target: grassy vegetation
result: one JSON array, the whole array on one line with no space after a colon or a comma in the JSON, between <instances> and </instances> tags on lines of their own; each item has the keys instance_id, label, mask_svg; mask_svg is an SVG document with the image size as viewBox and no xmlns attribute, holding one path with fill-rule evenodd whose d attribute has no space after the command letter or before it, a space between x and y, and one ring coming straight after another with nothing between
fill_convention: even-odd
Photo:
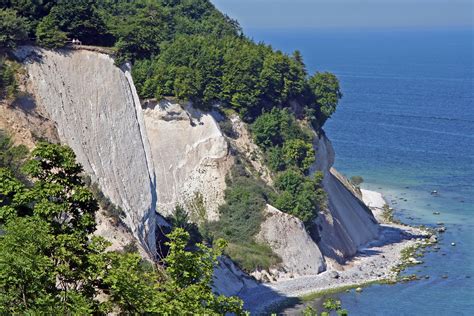
<instances>
[{"instance_id":1,"label":"grassy vegetation","mask_svg":"<svg viewBox=\"0 0 474 316\"><path fill-rule=\"evenodd\" d=\"M202 227L201 231L203 235L209 234L213 239L218 238L224 238L230 243L225 252L230 257L244 270L249 272L259 268L267 269L281 260L273 253L268 245L260 244L255 241L255 235L259 232L261 224L264 219L263 211L266 205L272 198L272 190L266 186L263 182L258 180L247 171L244 165L238 158L236 164L227 180L227 188L225 192L225 204L219 208L220 218L218 222L205 223Z\"/></svg>"},{"instance_id":2,"label":"grassy vegetation","mask_svg":"<svg viewBox=\"0 0 474 316\"><path fill-rule=\"evenodd\" d=\"M230 242L224 252L226 254L233 259L235 263L245 271L250 272L256 269L267 269L281 262L281 258L275 254L269 246L264 244L260 244L255 242L248 242L244 244L240 243Z\"/></svg>"},{"instance_id":3,"label":"grassy vegetation","mask_svg":"<svg viewBox=\"0 0 474 316\"><path fill-rule=\"evenodd\" d=\"M317 298L325 297L326 296L344 292L360 287L362 288L377 284L385 284L385 280L376 280L378 281L373 281L365 282L358 284L350 285L346 285L338 287L332 288L327 289L301 296L300 298L301 302L308 302L313 300Z\"/></svg>"},{"instance_id":4,"label":"grassy vegetation","mask_svg":"<svg viewBox=\"0 0 474 316\"><path fill-rule=\"evenodd\" d=\"M388 204L385 204L383 207L382 217L386 222L398 224L402 224L402 222L394 217L393 211L394 210L390 208Z\"/></svg>"}]
</instances>

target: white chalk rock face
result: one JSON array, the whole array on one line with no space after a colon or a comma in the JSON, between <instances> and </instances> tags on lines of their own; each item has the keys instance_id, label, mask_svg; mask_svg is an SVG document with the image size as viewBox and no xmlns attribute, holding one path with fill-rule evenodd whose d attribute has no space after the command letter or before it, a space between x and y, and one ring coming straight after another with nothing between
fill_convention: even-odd
<instances>
[{"instance_id":1,"label":"white chalk rock face","mask_svg":"<svg viewBox=\"0 0 474 316\"><path fill-rule=\"evenodd\" d=\"M314 147L316 151L316 162L313 171L320 170L324 173L323 185L328 197L328 211L320 213L318 217L317 222L321 239L319 243L319 247L325 256L340 261L355 254L359 246L363 245L377 238L379 226L373 215L366 205L342 184L332 172L332 167L335 156L333 148L328 138L324 134L315 137Z\"/></svg>"},{"instance_id":2,"label":"white chalk rock face","mask_svg":"<svg viewBox=\"0 0 474 316\"><path fill-rule=\"evenodd\" d=\"M228 143L222 134L216 121L211 114L200 111L189 105L183 106L173 102L164 100L156 104L150 102L145 104L144 115L146 129L151 148L157 182L156 190L158 199L157 209L160 214L169 215L173 212L175 205L179 203L187 208L197 194L202 196L206 212L207 220L218 220L218 206L224 202L224 191L226 187L225 178L232 165L233 160L229 153Z\"/></svg>"},{"instance_id":3,"label":"white chalk rock face","mask_svg":"<svg viewBox=\"0 0 474 316\"><path fill-rule=\"evenodd\" d=\"M325 270L326 266L325 261L321 252L316 244L307 232L302 221L294 216L284 213L268 204L265 210L265 219L261 226L261 230L257 236L257 240L268 244L275 253L282 259L281 266L287 275L294 276L315 275Z\"/></svg>"},{"instance_id":4,"label":"white chalk rock face","mask_svg":"<svg viewBox=\"0 0 474 316\"><path fill-rule=\"evenodd\" d=\"M214 269L213 282L213 286L214 290L220 294L228 296L232 296L237 295L243 291L253 288L258 286L258 283L253 278L249 276L238 268L230 259L224 256L222 256L218 259L218 263Z\"/></svg>"},{"instance_id":5,"label":"white chalk rock face","mask_svg":"<svg viewBox=\"0 0 474 316\"><path fill-rule=\"evenodd\" d=\"M68 144L76 153L78 161L93 180L98 181L103 192L115 204L122 208L126 215L124 221L131 229L141 245L151 253L155 253L155 224L157 217L155 210L156 198L155 179L153 173L153 163L150 156L148 141L144 129L141 107L128 69L122 70L116 67L112 58L107 55L94 52L63 50L56 52L28 47L24 47L19 51L18 55L31 56L25 63L38 107L44 108L50 119L56 123L58 134L62 142Z\"/></svg>"}]
</instances>

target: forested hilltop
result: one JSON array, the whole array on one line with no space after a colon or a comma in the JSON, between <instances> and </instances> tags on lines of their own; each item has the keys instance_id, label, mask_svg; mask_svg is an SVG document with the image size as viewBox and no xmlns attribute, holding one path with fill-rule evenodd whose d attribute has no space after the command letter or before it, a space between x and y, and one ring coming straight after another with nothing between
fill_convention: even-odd
<instances>
[{"instance_id":1,"label":"forested hilltop","mask_svg":"<svg viewBox=\"0 0 474 316\"><path fill-rule=\"evenodd\" d=\"M85 45L109 46L115 48L117 64L127 61L133 62L133 77L141 98L160 98L173 95L181 100L191 100L196 105L205 108L217 103L235 109L247 120L251 121L264 111L272 108L289 106L291 101L296 101L305 111L305 115L320 127L331 116L341 95L337 79L330 73L318 73L308 77L301 55L297 50L290 56L261 43L257 44L243 35L238 22L221 13L207 0L140 0L136 1L96 0L63 1L57 0L33 1L1 0L0 5L0 47L13 47L17 44L32 41L41 46L52 48L61 47L73 39L78 39Z\"/></svg>"}]
</instances>

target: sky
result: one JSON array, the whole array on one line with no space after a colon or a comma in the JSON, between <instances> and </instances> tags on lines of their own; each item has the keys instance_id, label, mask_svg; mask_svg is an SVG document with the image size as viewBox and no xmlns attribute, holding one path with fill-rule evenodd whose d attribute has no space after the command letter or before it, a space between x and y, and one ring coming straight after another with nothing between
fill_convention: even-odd
<instances>
[{"instance_id":1,"label":"sky","mask_svg":"<svg viewBox=\"0 0 474 316\"><path fill-rule=\"evenodd\" d=\"M427 28L474 27L474 0L210 0L218 9L239 21L243 29L256 28L299 28L303 27L312 28L411 28L416 27Z\"/></svg>"}]
</instances>

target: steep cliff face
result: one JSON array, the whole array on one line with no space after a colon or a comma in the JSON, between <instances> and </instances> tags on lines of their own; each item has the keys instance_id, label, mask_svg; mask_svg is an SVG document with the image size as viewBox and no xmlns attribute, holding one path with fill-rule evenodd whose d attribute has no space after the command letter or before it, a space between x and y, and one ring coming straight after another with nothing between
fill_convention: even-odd
<instances>
[{"instance_id":1,"label":"steep cliff face","mask_svg":"<svg viewBox=\"0 0 474 316\"><path fill-rule=\"evenodd\" d=\"M157 104L149 102L145 104L144 115L145 124L151 148L157 182L156 190L158 199L157 209L161 214L170 215L177 203L187 206L197 202L192 200L201 197L206 211L205 216L207 220L218 220L218 206L224 203L225 178L233 163L233 159L229 152L228 143L220 131L217 123L211 114L202 112L189 105L184 106L165 100ZM198 214L191 214L198 218Z\"/></svg>"},{"instance_id":2,"label":"steep cliff face","mask_svg":"<svg viewBox=\"0 0 474 316\"><path fill-rule=\"evenodd\" d=\"M302 221L291 215L284 213L268 204L265 213L266 218L261 226L261 230L256 239L267 243L272 249L282 260L280 272L278 278L283 278L318 274L326 269L325 261L318 246L309 235L306 230Z\"/></svg>"},{"instance_id":3,"label":"steep cliff face","mask_svg":"<svg viewBox=\"0 0 474 316\"><path fill-rule=\"evenodd\" d=\"M324 173L323 185L328 197L328 211L319 213L317 221L319 227L321 240L320 239L319 246L324 256L341 261L355 254L358 247L378 237L378 225L370 210L347 188L343 184L334 174L333 167L335 155L334 150L328 138L323 134L316 136L314 143L314 147L317 153L317 158L313 171L320 170Z\"/></svg>"},{"instance_id":4,"label":"steep cliff face","mask_svg":"<svg viewBox=\"0 0 474 316\"><path fill-rule=\"evenodd\" d=\"M146 102L141 106L128 69L118 69L110 57L101 53L85 51L64 51L54 52L25 46L17 55L24 59L29 78L28 84L37 104L36 112L45 116L48 121L54 123L60 140L72 147L85 170L113 202L124 210L126 216L124 220L145 249L154 253L156 220L163 224L161 215L170 215L178 202L191 209L197 195L202 197L202 208L206 210L205 220L218 220L218 208L224 201L225 179L234 162L232 152L248 162L268 185L272 186L272 173L265 165L261 151L253 142L246 125L236 117L231 118L234 130L239 136L231 140L220 131L215 115L197 110L190 105L182 105L166 100L159 103ZM332 168L334 161L334 151L326 135L322 134L315 138L314 146L317 152L317 160L312 171L321 170L324 174L323 185L328 194L328 210L321 213L317 220L320 239L318 243L311 238L301 221L268 205L257 239L267 244L282 258L282 262L271 274L272 279L318 274L326 269L326 258L341 261L355 254L358 247L376 238L378 233L378 225L370 212L357 196L357 192L345 186L343 179ZM223 293L231 295L257 285L227 259L222 259L216 271L216 287ZM112 233L106 219L102 218L99 222L99 230L106 235L120 235L118 247L129 240L125 232Z\"/></svg>"},{"instance_id":5,"label":"steep cliff face","mask_svg":"<svg viewBox=\"0 0 474 316\"><path fill-rule=\"evenodd\" d=\"M156 185L147 137L144 131L144 124L140 104L128 70L121 70L115 66L113 61L108 55L85 51L63 51L55 52L29 47L25 47L17 52L17 56L24 59L31 87L37 104L55 124L60 140L70 146L76 154L78 161L114 204L122 208L126 215L124 221L131 229L134 235L150 253L155 253L155 225L157 217L155 212L156 198Z\"/></svg>"}]
</instances>

